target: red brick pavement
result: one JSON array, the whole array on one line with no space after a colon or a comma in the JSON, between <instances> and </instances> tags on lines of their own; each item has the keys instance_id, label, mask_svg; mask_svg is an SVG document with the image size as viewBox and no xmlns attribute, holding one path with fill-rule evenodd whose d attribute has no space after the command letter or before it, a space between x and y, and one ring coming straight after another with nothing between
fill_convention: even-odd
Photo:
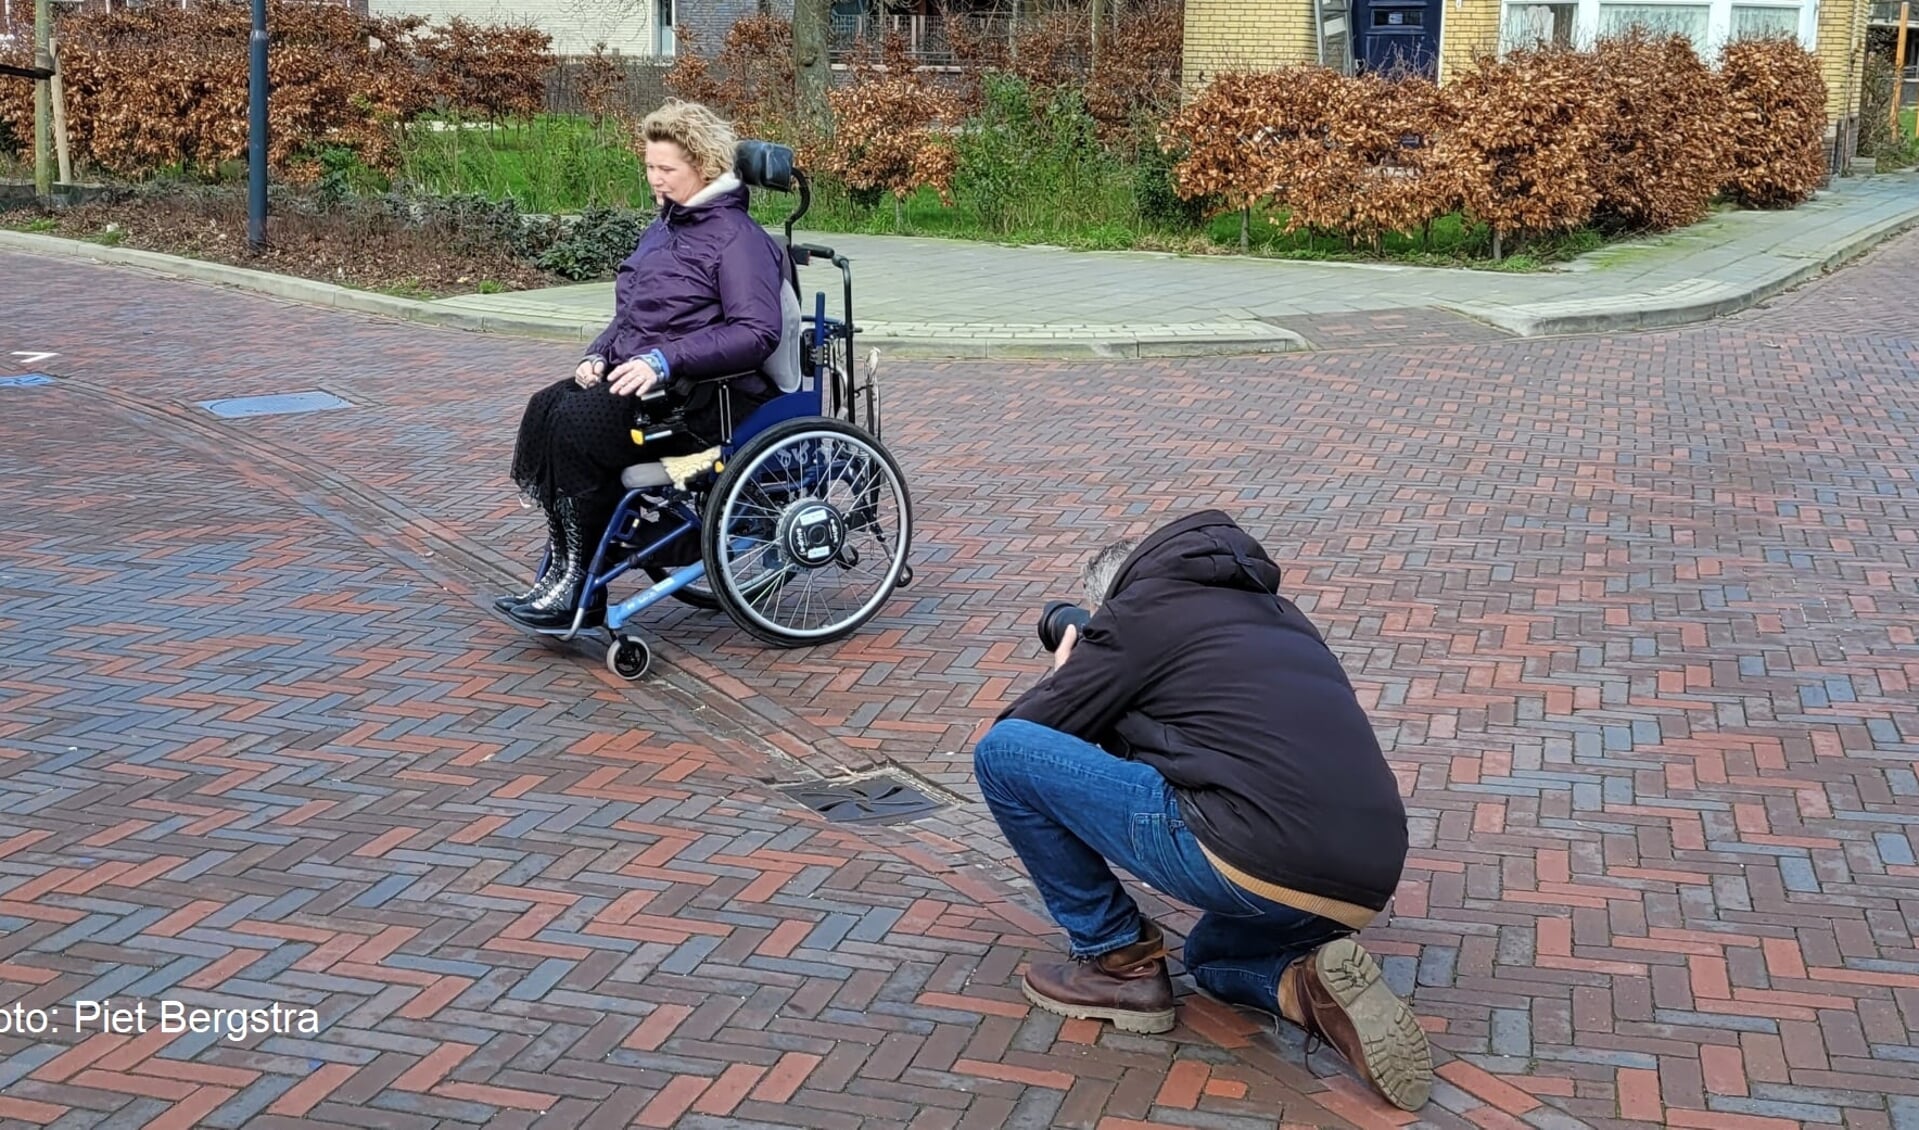
<instances>
[{"instance_id":1,"label":"red brick pavement","mask_svg":"<svg viewBox=\"0 0 1919 1130\"><path fill-rule=\"evenodd\" d=\"M943 1074L879 1119L939 1116L1070 1124L1374 1124L1381 1116L1321 1057L1302 1075L1297 1041L1201 1006L1171 1042L1053 1029L1018 1005L1014 969L1053 935L958 861L1006 853L968 804L875 848L730 790L781 767L756 757L752 733L825 770L895 760L967 797L969 737L1040 667L1029 610L1065 584L1087 541L1199 505L1225 505L1264 535L1368 697L1408 795L1417 846L1391 922L1366 936L1434 1029L1444 1080L1426 1114L1433 1125L1919 1126L1914 880L1915 462L1911 440L1919 346L1874 329L1879 297L1911 286L1911 238L1859 268L1735 322L1661 335L1180 364L902 367L889 371L889 444L907 466L921 514L920 581L860 637L815 652L766 653L716 617L674 611L654 628L679 670L722 688L718 735L678 720L695 684L620 688L477 613L535 533L502 475L519 397L567 361L556 347L386 326L113 272L9 258L33 285L8 348L61 348L62 388L0 392L37 408L34 459L9 458L11 496L62 467L70 488L31 504L27 591L68 569L127 595L40 598L55 635L16 638L34 660L7 709L76 748L21 744L9 782L68 791L32 810L0 870L0 910L52 908L66 920L24 919L0 978L57 998L127 962L190 978L349 999L334 1036L366 1059L261 1066L253 1051L186 1049L172 1058L264 1074L189 1079L232 1104L273 1076L281 1112L327 1095L355 1116L494 1117L557 1076L606 1084L600 1114L698 1126L738 1092L765 1104L734 1117L806 1125L898 1062ZM709 806L653 833L626 828L635 797L549 800L566 853L522 803L619 765L646 789L696 748L710 757L672 787ZM0 1114L42 1119L84 1090L178 1114L196 1099L140 1092L117 1044L55 1081L31 1076L0 1093ZM212 425L189 406L200 398L324 386L362 406L350 412ZM643 929L717 928L608 955L582 938L637 919L620 900L647 852L665 890L637 914ZM804 1016L816 965L755 988L808 949L885 985L875 996ZM699 987L735 983L756 1028L820 1041L746 1058ZM123 811L97 782L108 762L188 774L157 789L185 811ZM81 533L118 489L154 527L104 544ZM506 901L459 880L478 858L559 894ZM704 843L806 829L779 868ZM789 873L804 890L744 925L732 905ZM585 745L631 726L672 734L666 755ZM872 943L835 939L834 916L897 913ZM363 973L417 953L404 970L473 982L439 991ZM501 1000L531 1002L519 1044L495 1049ZM218 481L238 500L291 492L298 506L192 502ZM187 616L126 618L122 603L158 592ZM698 1068L619 1057L669 1053L691 1024ZM350 769L376 753L453 782ZM818 888L838 883L875 912L814 907ZM91 477L132 448L149 463L135 476ZM307 933L240 931L269 908ZM133 652L140 624L164 624L166 645ZM581 1066L556 1028L607 1054ZM614 1015L638 1025L603 1044L591 1038ZM406 890L423 904L402 921L383 917ZM691 956L663 976L648 946Z\"/></svg>"}]
</instances>

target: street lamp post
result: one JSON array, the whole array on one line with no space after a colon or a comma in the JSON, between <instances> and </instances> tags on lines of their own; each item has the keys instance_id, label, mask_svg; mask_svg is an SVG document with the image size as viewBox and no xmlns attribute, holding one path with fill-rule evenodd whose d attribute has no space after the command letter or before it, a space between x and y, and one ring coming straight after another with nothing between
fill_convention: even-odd
<instances>
[{"instance_id":1,"label":"street lamp post","mask_svg":"<svg viewBox=\"0 0 1919 1130\"><path fill-rule=\"evenodd\" d=\"M264 246L267 205L268 91L268 49L266 0L252 0L252 29L250 39L249 202L248 243L256 252Z\"/></svg>"}]
</instances>

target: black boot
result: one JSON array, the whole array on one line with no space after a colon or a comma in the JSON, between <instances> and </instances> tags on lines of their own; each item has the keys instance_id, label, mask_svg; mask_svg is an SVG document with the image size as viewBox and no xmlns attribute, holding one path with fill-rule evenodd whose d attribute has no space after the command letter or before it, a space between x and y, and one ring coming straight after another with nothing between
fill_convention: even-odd
<instances>
[{"instance_id":1,"label":"black boot","mask_svg":"<svg viewBox=\"0 0 1919 1130\"><path fill-rule=\"evenodd\" d=\"M606 516L603 508L582 499L561 496L555 503L559 532L559 553L547 571L552 581L531 599L512 606L505 611L517 621L537 629L561 629L571 627L592 559L604 530ZM597 592L582 627L596 625L605 608L603 589Z\"/></svg>"},{"instance_id":2,"label":"black boot","mask_svg":"<svg viewBox=\"0 0 1919 1130\"><path fill-rule=\"evenodd\" d=\"M540 597L557 577L564 537L559 520L553 508L544 508L548 532L546 556L548 567L526 592L516 595L504 595L495 599L494 607L503 612L510 612L514 605L530 602Z\"/></svg>"}]
</instances>

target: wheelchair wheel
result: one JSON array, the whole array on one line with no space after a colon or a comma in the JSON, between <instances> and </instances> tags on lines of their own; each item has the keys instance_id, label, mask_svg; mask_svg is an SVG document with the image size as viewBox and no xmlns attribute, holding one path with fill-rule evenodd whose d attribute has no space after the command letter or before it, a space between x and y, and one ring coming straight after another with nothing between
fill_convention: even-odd
<instances>
[{"instance_id":1,"label":"wheelchair wheel","mask_svg":"<svg viewBox=\"0 0 1919 1130\"><path fill-rule=\"evenodd\" d=\"M617 676L628 681L635 681L643 677L651 667L652 655L649 647L643 640L630 636L617 636L610 645L606 657L607 667Z\"/></svg>"},{"instance_id":2,"label":"wheelchair wheel","mask_svg":"<svg viewBox=\"0 0 1919 1130\"><path fill-rule=\"evenodd\" d=\"M729 461L708 503L702 544L712 590L731 619L762 641L781 647L810 646L845 638L873 617L899 584L911 538L911 504L904 477L892 456L863 430L839 420L815 417L784 421L755 437Z\"/></svg>"}]
</instances>

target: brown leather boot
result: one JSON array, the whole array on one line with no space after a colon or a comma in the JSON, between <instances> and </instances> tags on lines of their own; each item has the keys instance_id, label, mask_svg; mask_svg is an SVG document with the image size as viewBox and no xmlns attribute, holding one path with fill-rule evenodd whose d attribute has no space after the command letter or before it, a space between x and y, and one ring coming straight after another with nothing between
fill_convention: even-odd
<instances>
[{"instance_id":1,"label":"brown leather boot","mask_svg":"<svg viewBox=\"0 0 1919 1130\"><path fill-rule=\"evenodd\" d=\"M1329 1044L1392 1104L1410 1112L1419 1109L1429 1098L1433 1075L1427 1036L1410 1009L1385 984L1375 960L1351 938L1331 942L1289 967L1282 977L1291 982L1292 993L1305 1017L1304 1029Z\"/></svg>"},{"instance_id":2,"label":"brown leather boot","mask_svg":"<svg viewBox=\"0 0 1919 1130\"><path fill-rule=\"evenodd\" d=\"M1022 979L1025 996L1041 1009L1073 1019L1101 1019L1110 1021L1121 1031L1149 1034L1168 1032L1175 1024L1174 996L1166 961L1167 953L1160 927L1144 919L1140 941L1095 958L1032 966Z\"/></svg>"}]
</instances>

